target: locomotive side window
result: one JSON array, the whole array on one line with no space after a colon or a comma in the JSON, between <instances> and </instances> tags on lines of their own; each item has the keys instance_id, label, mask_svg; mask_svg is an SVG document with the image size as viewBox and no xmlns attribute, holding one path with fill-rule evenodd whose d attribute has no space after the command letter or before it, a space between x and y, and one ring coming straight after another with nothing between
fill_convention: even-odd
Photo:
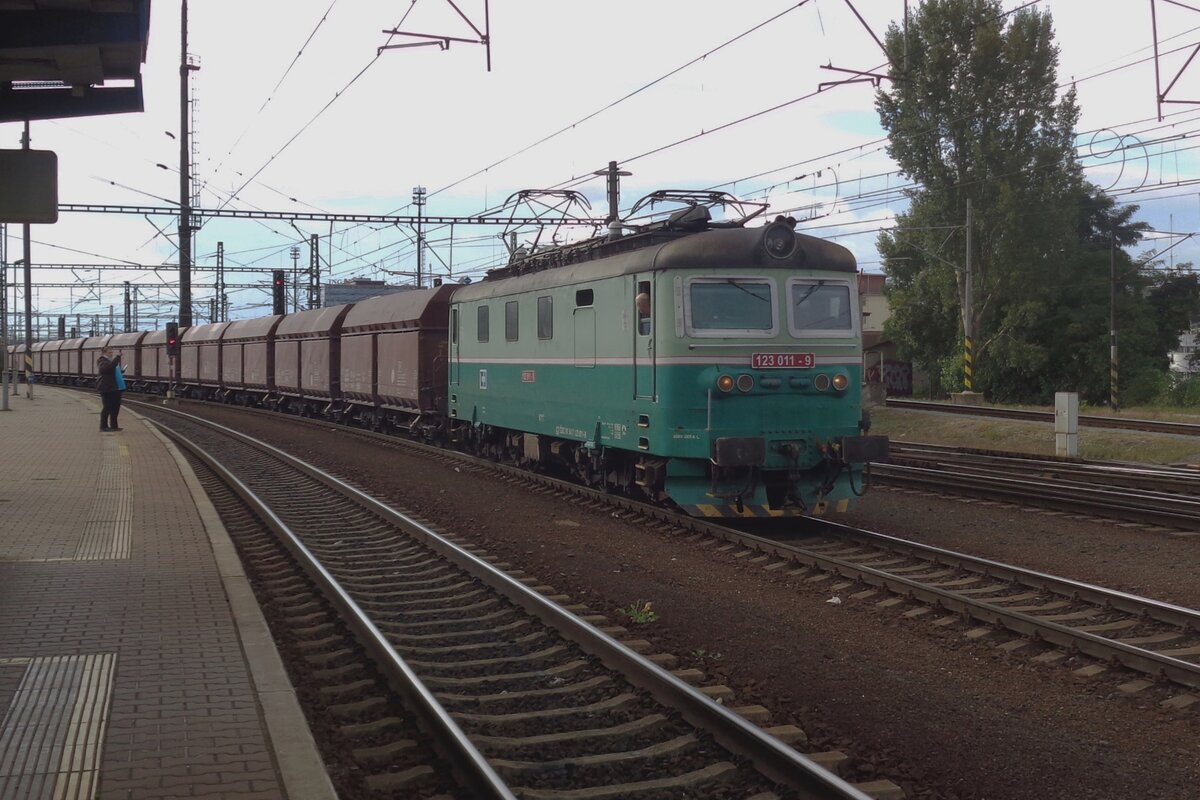
<instances>
[{"instance_id":1,"label":"locomotive side window","mask_svg":"<svg viewBox=\"0 0 1200 800\"><path fill-rule=\"evenodd\" d=\"M685 290L685 313L689 335L702 337L768 337L776 335L778 328L775 311L774 282L767 278L693 278L688 281Z\"/></svg>"},{"instance_id":2,"label":"locomotive side window","mask_svg":"<svg viewBox=\"0 0 1200 800\"><path fill-rule=\"evenodd\" d=\"M649 335L651 331L651 316L652 302L650 281L638 281L637 286L637 293L635 297L635 304L637 315L638 335Z\"/></svg>"},{"instance_id":3,"label":"locomotive side window","mask_svg":"<svg viewBox=\"0 0 1200 800\"><path fill-rule=\"evenodd\" d=\"M789 283L788 293L789 297L790 324L793 334L812 336L848 336L853 334L855 326L852 304L855 300L847 283L792 279Z\"/></svg>"},{"instance_id":4,"label":"locomotive side window","mask_svg":"<svg viewBox=\"0 0 1200 800\"><path fill-rule=\"evenodd\" d=\"M513 342L518 341L519 335L519 306L518 301L510 301L505 303L505 335L506 341Z\"/></svg>"},{"instance_id":5,"label":"locomotive side window","mask_svg":"<svg viewBox=\"0 0 1200 800\"><path fill-rule=\"evenodd\" d=\"M485 305L480 305L477 310L477 338L479 342L489 342L489 307Z\"/></svg>"},{"instance_id":6,"label":"locomotive side window","mask_svg":"<svg viewBox=\"0 0 1200 800\"><path fill-rule=\"evenodd\" d=\"M458 344L459 310L455 308L451 310L450 331L450 340L452 344Z\"/></svg>"},{"instance_id":7,"label":"locomotive side window","mask_svg":"<svg viewBox=\"0 0 1200 800\"><path fill-rule=\"evenodd\" d=\"M592 289L582 289L576 291L575 298L575 303L576 307L583 307L592 306L594 301L594 293Z\"/></svg>"},{"instance_id":8,"label":"locomotive side window","mask_svg":"<svg viewBox=\"0 0 1200 800\"><path fill-rule=\"evenodd\" d=\"M539 339L551 339L553 335L553 305L551 296L542 296L537 298L537 333Z\"/></svg>"}]
</instances>

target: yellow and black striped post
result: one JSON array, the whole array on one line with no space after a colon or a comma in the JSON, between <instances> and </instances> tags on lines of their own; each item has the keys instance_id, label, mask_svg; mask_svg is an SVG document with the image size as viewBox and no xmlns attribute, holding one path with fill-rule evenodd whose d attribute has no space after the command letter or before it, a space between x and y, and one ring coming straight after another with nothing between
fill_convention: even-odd
<instances>
[{"instance_id":1,"label":"yellow and black striped post","mask_svg":"<svg viewBox=\"0 0 1200 800\"><path fill-rule=\"evenodd\" d=\"M965 337L964 344L965 344L964 355L964 387L967 392L973 392L973 340L969 337Z\"/></svg>"},{"instance_id":2,"label":"yellow and black striped post","mask_svg":"<svg viewBox=\"0 0 1200 800\"><path fill-rule=\"evenodd\" d=\"M32 399L33 395L32 383L33 367L33 358L31 352L26 350L24 355L26 390L27 398Z\"/></svg>"},{"instance_id":3,"label":"yellow and black striped post","mask_svg":"<svg viewBox=\"0 0 1200 800\"><path fill-rule=\"evenodd\" d=\"M1118 357L1116 344L1110 347L1110 407L1115 412L1120 410L1119 404L1118 383ZM1115 342L1115 333L1112 338Z\"/></svg>"}]
</instances>

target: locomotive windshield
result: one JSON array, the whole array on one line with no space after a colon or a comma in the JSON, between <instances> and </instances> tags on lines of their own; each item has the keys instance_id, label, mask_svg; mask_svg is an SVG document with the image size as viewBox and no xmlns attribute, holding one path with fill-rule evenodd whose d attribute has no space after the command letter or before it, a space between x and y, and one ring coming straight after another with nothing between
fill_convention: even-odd
<instances>
[{"instance_id":1,"label":"locomotive windshield","mask_svg":"<svg viewBox=\"0 0 1200 800\"><path fill-rule=\"evenodd\" d=\"M790 323L794 332L841 334L850 334L853 330L850 287L846 283L835 282L794 280L789 285L791 318Z\"/></svg>"},{"instance_id":2,"label":"locomotive windshield","mask_svg":"<svg viewBox=\"0 0 1200 800\"><path fill-rule=\"evenodd\" d=\"M755 336L772 335L776 329L773 281L761 279L723 278L690 280L687 292L689 327L694 335L724 335L737 334Z\"/></svg>"}]
</instances>

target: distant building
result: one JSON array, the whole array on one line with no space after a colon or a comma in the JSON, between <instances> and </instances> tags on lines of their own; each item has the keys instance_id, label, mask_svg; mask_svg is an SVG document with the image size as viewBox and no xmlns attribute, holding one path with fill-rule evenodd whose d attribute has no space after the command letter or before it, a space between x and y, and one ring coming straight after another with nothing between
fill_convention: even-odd
<instances>
[{"instance_id":1,"label":"distant building","mask_svg":"<svg viewBox=\"0 0 1200 800\"><path fill-rule=\"evenodd\" d=\"M357 302L372 297L412 290L412 286L402 286L388 285L384 281L355 278L339 283L332 283L324 284L321 288L321 307L327 307Z\"/></svg>"},{"instance_id":2,"label":"distant building","mask_svg":"<svg viewBox=\"0 0 1200 800\"><path fill-rule=\"evenodd\" d=\"M913 394L913 370L911 362L898 360L895 344L886 337L883 330L885 321L890 317L890 307L884 292L887 277L882 274L859 273L859 293L862 312L863 340L863 372L867 395L872 401L879 402L886 396L907 396Z\"/></svg>"},{"instance_id":3,"label":"distant building","mask_svg":"<svg viewBox=\"0 0 1200 800\"><path fill-rule=\"evenodd\" d=\"M1196 363L1200 356L1200 323L1194 323L1192 329L1182 335L1178 348L1170 354L1170 370L1175 373L1190 374L1200 374L1200 363Z\"/></svg>"}]
</instances>

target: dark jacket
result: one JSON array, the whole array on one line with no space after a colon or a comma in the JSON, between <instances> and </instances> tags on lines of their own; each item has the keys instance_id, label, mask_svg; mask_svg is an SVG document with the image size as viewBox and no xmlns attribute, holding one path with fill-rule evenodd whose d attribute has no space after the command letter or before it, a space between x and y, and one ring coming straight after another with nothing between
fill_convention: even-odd
<instances>
[{"instance_id":1,"label":"dark jacket","mask_svg":"<svg viewBox=\"0 0 1200 800\"><path fill-rule=\"evenodd\" d=\"M112 360L102 355L97 359L97 367L99 376L96 387L98 392L102 393L107 392L118 391L115 375L115 368L121 361L121 356L117 355Z\"/></svg>"}]
</instances>

